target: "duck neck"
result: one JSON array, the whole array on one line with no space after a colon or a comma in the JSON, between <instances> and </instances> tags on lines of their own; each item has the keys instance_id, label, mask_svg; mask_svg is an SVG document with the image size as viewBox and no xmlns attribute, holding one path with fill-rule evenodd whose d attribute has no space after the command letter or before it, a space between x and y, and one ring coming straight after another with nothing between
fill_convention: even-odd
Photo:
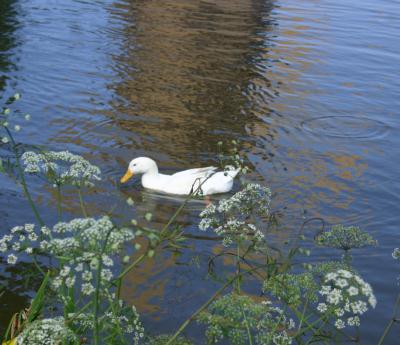
<instances>
[{"instance_id":1,"label":"duck neck","mask_svg":"<svg viewBox=\"0 0 400 345\"><path fill-rule=\"evenodd\" d=\"M151 164L147 171L141 176L145 177L143 176L150 176L148 177L158 175L158 168L156 163L155 162L151 162L154 164Z\"/></svg>"}]
</instances>

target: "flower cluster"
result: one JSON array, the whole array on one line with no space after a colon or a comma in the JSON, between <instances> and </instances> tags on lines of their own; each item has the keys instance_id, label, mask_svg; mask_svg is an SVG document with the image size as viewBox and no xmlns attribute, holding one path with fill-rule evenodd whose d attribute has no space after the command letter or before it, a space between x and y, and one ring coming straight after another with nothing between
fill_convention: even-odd
<instances>
[{"instance_id":1,"label":"flower cluster","mask_svg":"<svg viewBox=\"0 0 400 345\"><path fill-rule=\"evenodd\" d=\"M336 225L329 231L324 232L316 237L316 243L321 246L330 247L346 250L349 250L353 248L359 248L364 247L370 245L376 245L377 241L373 239L371 235L366 232L361 230L357 227L352 226L346 227L342 225Z\"/></svg>"},{"instance_id":2,"label":"flower cluster","mask_svg":"<svg viewBox=\"0 0 400 345\"><path fill-rule=\"evenodd\" d=\"M318 304L317 309L320 313L327 313L335 317L335 327L341 329L347 326L360 326L360 316L366 312L370 306L374 309L377 303L372 289L370 285L357 275L348 270L340 269L326 274L323 280L323 284L318 293L323 297L324 301Z\"/></svg>"},{"instance_id":3,"label":"flower cluster","mask_svg":"<svg viewBox=\"0 0 400 345\"><path fill-rule=\"evenodd\" d=\"M244 189L235 194L231 198L221 200L218 205L210 204L200 213L201 220L199 224L199 229L204 231L210 229L214 230L218 235L223 237L223 245L228 246L235 242L240 242L244 240L250 240L256 243L263 241L264 235L254 224L249 221L253 218L254 222L258 217L265 217L269 216L271 196L271 192L269 188L256 184L247 184Z\"/></svg>"},{"instance_id":4,"label":"flower cluster","mask_svg":"<svg viewBox=\"0 0 400 345\"><path fill-rule=\"evenodd\" d=\"M75 335L73 331L67 327L64 318L60 317L55 318L51 318L36 321L28 325L21 334L17 337L16 342L17 345L56 345L66 343L77 343L79 342Z\"/></svg>"},{"instance_id":5,"label":"flower cluster","mask_svg":"<svg viewBox=\"0 0 400 345\"><path fill-rule=\"evenodd\" d=\"M19 252L25 251L28 254L32 254L34 249L39 243L39 238L35 231L35 224L26 224L23 226L16 226L11 229L9 234L4 235L0 240L0 253L4 253L8 252L7 263L12 265L17 263Z\"/></svg>"},{"instance_id":6,"label":"flower cluster","mask_svg":"<svg viewBox=\"0 0 400 345\"><path fill-rule=\"evenodd\" d=\"M101 172L98 167L93 165L79 155L75 155L67 151L54 152L54 151L39 153L29 151L22 155L22 161L25 167L24 171L27 173L38 174L42 174L52 183L58 185L70 184L78 186L93 186L93 181L99 181Z\"/></svg>"},{"instance_id":7,"label":"flower cluster","mask_svg":"<svg viewBox=\"0 0 400 345\"><path fill-rule=\"evenodd\" d=\"M83 295L91 295L95 290L93 283L97 269L101 262L101 281L105 284L113 279L111 268L114 264L112 256L118 253L124 244L134 238L133 229L116 227L107 216L98 219L90 218L80 218L74 219L69 222L59 222L52 228L42 227L37 235L35 231L35 225L29 224L12 228L10 234L0 239L0 252L11 250L7 260L9 264L16 264L19 251L23 250L30 255L36 249L59 259L60 265L58 274L53 278L52 285L54 289L75 286L77 280L81 280L81 291Z\"/></svg>"},{"instance_id":8,"label":"flower cluster","mask_svg":"<svg viewBox=\"0 0 400 345\"><path fill-rule=\"evenodd\" d=\"M249 333L253 334L256 344L264 344L287 345L292 344L292 339L290 335L290 330L294 328L295 324L293 320L286 317L280 308L272 306L269 302L265 301L258 303L248 296L231 293L218 299L210 305L207 312L203 312L198 319L199 322L207 325L207 329L206 333L209 343L216 343L224 339L235 345L243 345L247 343Z\"/></svg>"},{"instance_id":9,"label":"flower cluster","mask_svg":"<svg viewBox=\"0 0 400 345\"><path fill-rule=\"evenodd\" d=\"M144 329L140 320L140 318L135 306L128 306L121 300L110 300L112 307L110 310L102 314L98 320L101 326L102 331L111 339L112 338L117 339L126 335L130 337L135 345L144 337ZM74 325L84 330L90 330L94 328L94 320L93 315L84 313L80 314L72 314L67 315L72 319Z\"/></svg>"},{"instance_id":10,"label":"flower cluster","mask_svg":"<svg viewBox=\"0 0 400 345\"><path fill-rule=\"evenodd\" d=\"M270 293L282 301L289 305L297 306L301 304L301 302L308 301L316 301L317 297L318 285L315 280L313 275L310 271L305 273L297 274L291 274L287 273L274 275L269 278L264 282L263 289L265 293Z\"/></svg>"}]
</instances>

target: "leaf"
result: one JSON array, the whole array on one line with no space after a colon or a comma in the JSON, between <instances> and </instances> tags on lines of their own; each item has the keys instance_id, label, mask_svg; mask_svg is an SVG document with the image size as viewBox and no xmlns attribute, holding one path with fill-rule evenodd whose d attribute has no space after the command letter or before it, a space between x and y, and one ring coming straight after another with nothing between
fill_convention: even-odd
<instances>
[{"instance_id":1,"label":"leaf","mask_svg":"<svg viewBox=\"0 0 400 345\"><path fill-rule=\"evenodd\" d=\"M29 315L27 321L29 323L34 321L40 314L42 310L44 303L46 289L48 282L50 273L48 272L47 272L35 297L32 302Z\"/></svg>"}]
</instances>

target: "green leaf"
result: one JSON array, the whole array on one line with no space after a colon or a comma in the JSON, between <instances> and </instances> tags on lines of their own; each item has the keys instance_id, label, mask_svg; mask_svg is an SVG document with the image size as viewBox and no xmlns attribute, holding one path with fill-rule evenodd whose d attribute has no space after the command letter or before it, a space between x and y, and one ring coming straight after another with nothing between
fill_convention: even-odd
<instances>
[{"instance_id":1,"label":"green leaf","mask_svg":"<svg viewBox=\"0 0 400 345\"><path fill-rule=\"evenodd\" d=\"M50 272L47 272L42 282L40 287L37 292L35 297L32 302L31 307L31 308L27 321L28 323L32 322L40 315L43 308L46 290L48 284Z\"/></svg>"}]
</instances>

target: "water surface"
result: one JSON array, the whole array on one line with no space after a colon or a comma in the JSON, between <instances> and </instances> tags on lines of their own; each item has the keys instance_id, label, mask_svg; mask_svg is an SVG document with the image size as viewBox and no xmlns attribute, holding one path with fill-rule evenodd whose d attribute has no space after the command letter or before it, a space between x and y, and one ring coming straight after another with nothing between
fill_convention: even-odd
<instances>
[{"instance_id":1,"label":"water surface","mask_svg":"<svg viewBox=\"0 0 400 345\"><path fill-rule=\"evenodd\" d=\"M255 170L249 178L271 187L274 193L274 209L281 211L281 243L298 229L305 217L322 216L328 225L339 223L359 226L373 234L379 241L379 247L357 250L354 262L365 279L372 283L378 298L378 308L365 317L363 344L375 344L388 319L398 290L396 264L391 258L393 248L400 245L398 234L400 160L399 115L400 18L397 1L291 0L265 1L196 1L192 0L170 1L93 1L3 0L0 5L0 95L3 99L17 91L23 94L19 107L33 116L16 138L25 145L39 144L57 150L67 149L83 155L102 168L105 177L97 190L88 197L89 211L94 216L115 207L114 214L117 219L133 217L144 223L143 216L148 210L154 214L153 226L162 227L180 203L180 199L163 197L143 190L137 182L121 189L117 182L129 160L140 155L154 157L162 170L171 171L217 163L217 141L241 139L243 153ZM206 279L206 257L215 250L215 241L193 241L193 247L178 258L167 252L144 264L138 274L130 276L124 290L125 298L139 307L148 329L158 333L173 330L211 295L219 285ZM0 193L0 212L3 222L3 232L17 223L33 221L18 185L2 174ZM2 328L13 311L21 309L27 299L27 289L17 282L21 266L12 271L2 262L1 276L7 287L7 303L0 314ZM197 234L198 214L204 205L193 201L178 220L189 232ZM43 187L40 181L33 178L31 182L49 223L55 222L55 213L49 209L54 200L42 196ZM312 260L337 257L336 250L313 250ZM72 195L65 203L71 215L80 215ZM187 334L199 339L200 330L191 325ZM125 204L128 195L136 201L136 212ZM387 344L395 343L396 329ZM7 156L7 148L3 146L0 154Z\"/></svg>"}]
</instances>

